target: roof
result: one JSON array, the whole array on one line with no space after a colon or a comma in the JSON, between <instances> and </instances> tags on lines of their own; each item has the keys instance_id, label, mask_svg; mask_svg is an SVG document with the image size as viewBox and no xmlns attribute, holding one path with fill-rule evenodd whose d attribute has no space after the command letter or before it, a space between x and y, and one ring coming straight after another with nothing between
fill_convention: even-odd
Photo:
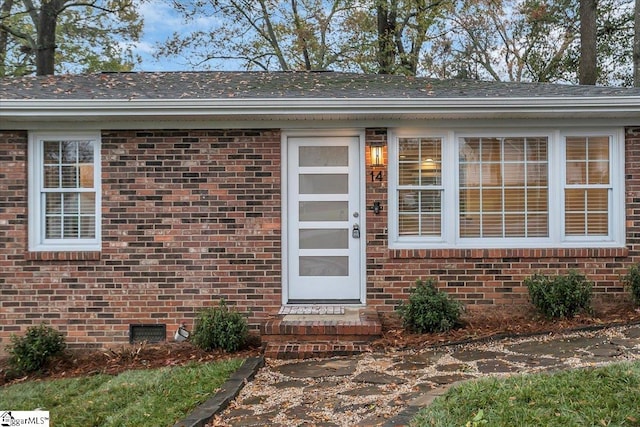
<instances>
[{"instance_id":1,"label":"roof","mask_svg":"<svg viewBox=\"0 0 640 427\"><path fill-rule=\"evenodd\" d=\"M622 88L591 86L575 86L540 83L491 82L472 80L441 80L393 75L360 74L332 72L141 72L137 73L107 73L80 75L36 76L3 79L0 83L0 99L103 99L107 100L128 99L146 100L239 98L243 99L272 98L280 99L285 98L389 98L402 99L425 98L509 98L518 97L529 98L552 97L621 97L640 96L640 88Z\"/></svg>"},{"instance_id":2,"label":"roof","mask_svg":"<svg viewBox=\"0 0 640 427\"><path fill-rule=\"evenodd\" d=\"M0 129L41 128L68 126L68 121L87 128L121 127L130 128L166 126L207 128L212 126L243 127L341 126L360 127L411 125L422 126L427 120L460 120L477 121L481 126L487 120L566 120L574 120L574 125L594 125L598 122L613 125L640 125L640 88L622 88L591 86L577 86L537 83L492 82L470 80L440 80L418 77L391 75L374 75L332 72L137 72L7 78L0 80Z\"/></svg>"}]
</instances>

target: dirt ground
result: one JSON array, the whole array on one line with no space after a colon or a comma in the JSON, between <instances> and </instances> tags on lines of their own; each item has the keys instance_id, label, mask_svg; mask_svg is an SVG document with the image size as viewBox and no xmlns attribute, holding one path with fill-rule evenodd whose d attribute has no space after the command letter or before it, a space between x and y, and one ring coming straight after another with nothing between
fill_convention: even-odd
<instances>
[{"instance_id":1,"label":"dirt ground","mask_svg":"<svg viewBox=\"0 0 640 427\"><path fill-rule=\"evenodd\" d=\"M462 327L444 333L426 334L411 334L404 330L398 318L392 315L381 315L384 335L373 343L373 348L378 351L440 345L508 336L527 335L546 333L559 333L579 329L611 325L620 325L640 322L640 310L629 303L595 305L594 314L582 314L570 319L556 320L549 320L539 316L529 309L522 307L515 309L477 308L464 313ZM157 344L134 344L106 350L67 350L64 355L55 359L43 374L16 377L9 369L6 359L0 360L0 386L28 380L77 377L101 373L114 375L127 370L156 368L167 366L178 366L194 362L206 362L235 357L244 358L260 354L262 348L254 341L254 345L243 351L231 354L220 351L208 352L199 349L187 342L180 343L172 342Z\"/></svg>"}]
</instances>

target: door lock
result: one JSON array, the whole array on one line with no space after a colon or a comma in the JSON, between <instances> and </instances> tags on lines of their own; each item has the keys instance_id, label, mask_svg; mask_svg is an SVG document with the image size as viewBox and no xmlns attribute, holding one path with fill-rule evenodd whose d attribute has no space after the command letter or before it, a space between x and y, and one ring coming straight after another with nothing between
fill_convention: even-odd
<instances>
[{"instance_id":1,"label":"door lock","mask_svg":"<svg viewBox=\"0 0 640 427\"><path fill-rule=\"evenodd\" d=\"M355 238L360 238L360 231L358 223L353 225L352 233L352 237Z\"/></svg>"}]
</instances>

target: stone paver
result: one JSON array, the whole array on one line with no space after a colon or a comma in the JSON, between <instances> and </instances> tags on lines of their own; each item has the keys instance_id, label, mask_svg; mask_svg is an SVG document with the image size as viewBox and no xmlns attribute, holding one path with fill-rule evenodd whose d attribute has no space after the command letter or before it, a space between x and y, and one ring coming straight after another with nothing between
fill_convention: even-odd
<instances>
[{"instance_id":1,"label":"stone paver","mask_svg":"<svg viewBox=\"0 0 640 427\"><path fill-rule=\"evenodd\" d=\"M431 403L433 399L445 392L451 384L484 376L560 370L599 365L628 360L640 360L640 326L635 325L552 337L548 336L508 339L442 348L366 354L340 358L288 362L269 359L251 382L247 384L233 403L216 420L216 426L244 426L255 425L284 426L395 426L406 425L419 409Z\"/></svg>"}]
</instances>

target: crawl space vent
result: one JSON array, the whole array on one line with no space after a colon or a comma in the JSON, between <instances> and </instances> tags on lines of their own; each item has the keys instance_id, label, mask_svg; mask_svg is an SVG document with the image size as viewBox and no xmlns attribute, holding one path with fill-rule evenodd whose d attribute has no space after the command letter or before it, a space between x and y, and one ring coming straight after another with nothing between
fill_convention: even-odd
<instances>
[{"instance_id":1,"label":"crawl space vent","mask_svg":"<svg viewBox=\"0 0 640 427\"><path fill-rule=\"evenodd\" d=\"M154 343L161 342L166 340L166 324L129 324L129 331L130 343L141 342L145 342Z\"/></svg>"}]
</instances>

